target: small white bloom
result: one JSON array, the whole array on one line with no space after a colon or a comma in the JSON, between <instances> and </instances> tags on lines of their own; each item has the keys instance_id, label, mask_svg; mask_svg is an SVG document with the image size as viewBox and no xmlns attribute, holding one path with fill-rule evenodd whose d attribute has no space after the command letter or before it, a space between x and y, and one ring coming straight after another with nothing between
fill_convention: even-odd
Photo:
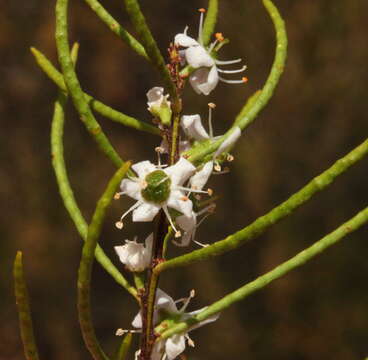
<instances>
[{"instance_id":1,"label":"small white bloom","mask_svg":"<svg viewBox=\"0 0 368 360\"><path fill-rule=\"evenodd\" d=\"M202 40L203 34L203 11L201 11L200 23L199 28L198 41L187 35L188 26L185 28L184 33L180 33L176 35L174 41L175 45L176 45L186 49L179 52L183 58L181 62L185 62L193 68L196 69L190 76L189 80L194 90L199 94L209 95L211 92L217 85L219 81L232 84L239 84L247 82L247 78L243 78L240 80L228 80L221 77L218 73L222 73L233 74L242 72L246 69L246 65L239 69L231 70L222 70L217 67L217 65L229 65L241 62L241 59L226 61L221 61L216 59L211 55L218 50L216 47L219 43L224 41L222 34L218 33L216 35L216 40L207 47L205 47Z\"/></svg>"},{"instance_id":2,"label":"small white bloom","mask_svg":"<svg viewBox=\"0 0 368 360\"><path fill-rule=\"evenodd\" d=\"M145 241L145 245L136 242L136 238L133 241L125 240L125 245L115 246L114 248L121 262L126 265L127 269L133 272L139 272L143 271L148 267L150 263L152 250L153 234L150 234Z\"/></svg>"},{"instance_id":3,"label":"small white bloom","mask_svg":"<svg viewBox=\"0 0 368 360\"><path fill-rule=\"evenodd\" d=\"M164 169L156 166L149 161L144 161L134 164L131 168L137 173L137 177L123 179L120 186L121 190L120 195L127 195L133 198L137 201L129 210L122 215L121 220L116 224L120 229L122 226L122 221L125 216L133 211L133 222L150 222L157 215L160 209L163 209L171 225L176 233L176 237L180 237L180 232L177 231L172 221L168 208L174 209L187 216L191 214L193 205L191 200L186 196L186 192L202 192L183 187L183 185L195 171L195 167L187 160L181 157L177 163Z\"/></svg>"},{"instance_id":4,"label":"small white bloom","mask_svg":"<svg viewBox=\"0 0 368 360\"><path fill-rule=\"evenodd\" d=\"M147 92L147 101L148 109L151 113L153 115L159 118L163 124L168 125L171 123L171 117L172 113L171 108L171 103L168 99L169 95L164 95L164 89L161 87L154 87Z\"/></svg>"},{"instance_id":5,"label":"small white bloom","mask_svg":"<svg viewBox=\"0 0 368 360\"><path fill-rule=\"evenodd\" d=\"M192 289L190 296L187 298L175 301L167 294L160 289L157 289L154 311L154 316L153 320L155 325L162 321L167 317L175 317L176 321L184 321L189 319L206 309L206 307L189 313L184 313L191 299L194 295L194 291ZM176 334L165 340L156 342L153 348L152 355L152 359L161 359L164 353L168 360L173 360L185 350L187 340L190 346L194 346L193 342L189 337L187 332L191 331L204 325L216 321L220 314L215 314L207 319L198 323L190 328L186 333ZM138 313L131 324L137 328L142 328L142 320L141 313ZM183 302L183 306L179 309L177 308L176 303Z\"/></svg>"}]
</instances>

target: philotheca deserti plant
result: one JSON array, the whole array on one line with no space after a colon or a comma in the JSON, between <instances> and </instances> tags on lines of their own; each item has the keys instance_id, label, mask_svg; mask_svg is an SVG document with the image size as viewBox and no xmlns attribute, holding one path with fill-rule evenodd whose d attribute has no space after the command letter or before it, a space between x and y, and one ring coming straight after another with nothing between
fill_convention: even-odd
<instances>
[{"instance_id":1,"label":"philotheca deserti plant","mask_svg":"<svg viewBox=\"0 0 368 360\"><path fill-rule=\"evenodd\" d=\"M234 159L230 152L244 132L270 100L284 68L287 49L287 36L281 15L271 0L261 0L275 28L276 39L275 56L270 73L263 87L249 98L225 134L214 134L212 120L221 109L208 100L208 114L187 114L182 99L183 90L193 91L206 100L217 86L247 86L246 67L242 59L223 60L225 46L229 41L220 33L215 31L218 9L218 0L209 0L208 9L199 9L199 32L185 26L168 40L169 52L167 57L161 54L137 0L124 0L126 11L136 31L137 39L124 29L104 8L97 0L85 0L102 22L161 75L161 83L147 90L147 109L152 116L152 123L141 121L112 108L83 91L75 71L78 54L78 43L70 49L68 37L68 0L56 0L56 44L61 71L57 70L40 50L32 48L32 53L40 67L59 89L59 94L54 106L51 134L52 163L63 202L84 243L78 274L78 310L81 329L85 343L93 359L108 360L97 338L92 321L90 298L92 266L95 258L115 281L135 299L139 308L130 325L126 324L114 334L123 338L117 359L127 360L133 336L140 336L139 349L132 349L136 360L173 360L194 344L188 332L217 320L220 316L226 316L225 309L305 263L368 222L368 208L364 209L323 238L285 262L213 303L196 311L187 311L194 290L186 297L176 301L159 287L160 276L165 272L232 251L265 232L269 227L292 213L316 194L326 188L340 175L368 153L368 140L359 145L279 205L247 226L221 240L209 241L196 238L197 227L215 210L216 191L206 186L212 174L225 174ZM112 177L97 204L90 223L86 222L78 206L69 182L63 154L63 133L65 106L70 97L87 131L96 143L99 149L118 169ZM124 161L111 144L95 117L95 113L156 138L155 161L143 160L133 164ZM124 222L152 222L152 229L145 239L130 239L114 249L123 266L124 274L117 269L98 244L107 209L112 201L129 201L135 199L129 210L116 216L115 226L124 233ZM26 358L30 360L40 359L34 337L22 262L22 253L18 252L14 265L15 289L21 332ZM186 254L167 259L166 250L170 245L184 248Z\"/></svg>"}]
</instances>

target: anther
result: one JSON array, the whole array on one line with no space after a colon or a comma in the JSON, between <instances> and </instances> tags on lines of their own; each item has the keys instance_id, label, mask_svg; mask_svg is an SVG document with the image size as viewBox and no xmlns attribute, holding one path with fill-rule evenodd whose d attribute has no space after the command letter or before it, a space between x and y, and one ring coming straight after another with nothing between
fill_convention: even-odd
<instances>
[{"instance_id":1,"label":"anther","mask_svg":"<svg viewBox=\"0 0 368 360\"><path fill-rule=\"evenodd\" d=\"M187 201L190 199L186 196L184 196L180 198L182 201Z\"/></svg>"},{"instance_id":2,"label":"anther","mask_svg":"<svg viewBox=\"0 0 368 360\"><path fill-rule=\"evenodd\" d=\"M242 81L243 83L247 83L248 82L248 78L246 77L242 77Z\"/></svg>"},{"instance_id":3,"label":"anther","mask_svg":"<svg viewBox=\"0 0 368 360\"><path fill-rule=\"evenodd\" d=\"M197 10L200 12L203 13L207 12L206 11L206 9L202 8L201 8Z\"/></svg>"},{"instance_id":4,"label":"anther","mask_svg":"<svg viewBox=\"0 0 368 360\"><path fill-rule=\"evenodd\" d=\"M227 161L230 162L234 161L234 156L230 154L228 154L227 157Z\"/></svg>"},{"instance_id":5,"label":"anther","mask_svg":"<svg viewBox=\"0 0 368 360\"><path fill-rule=\"evenodd\" d=\"M180 231L176 231L175 234L175 238L177 238L181 237L181 232Z\"/></svg>"},{"instance_id":6,"label":"anther","mask_svg":"<svg viewBox=\"0 0 368 360\"><path fill-rule=\"evenodd\" d=\"M120 195L121 197L120 193L115 193L114 198L116 200L120 199Z\"/></svg>"},{"instance_id":7,"label":"anther","mask_svg":"<svg viewBox=\"0 0 368 360\"><path fill-rule=\"evenodd\" d=\"M115 223L116 229L117 227L120 231L122 229L124 225L122 221L119 221Z\"/></svg>"},{"instance_id":8,"label":"anther","mask_svg":"<svg viewBox=\"0 0 368 360\"><path fill-rule=\"evenodd\" d=\"M208 103L208 106L213 109L215 109L216 108L216 104L212 103Z\"/></svg>"},{"instance_id":9,"label":"anther","mask_svg":"<svg viewBox=\"0 0 368 360\"><path fill-rule=\"evenodd\" d=\"M165 150L164 149L164 148L159 146L155 148L155 151L160 154L163 154Z\"/></svg>"},{"instance_id":10,"label":"anther","mask_svg":"<svg viewBox=\"0 0 368 360\"><path fill-rule=\"evenodd\" d=\"M209 188L208 188L207 192L209 196L212 196L213 194L213 190Z\"/></svg>"},{"instance_id":11,"label":"anther","mask_svg":"<svg viewBox=\"0 0 368 360\"><path fill-rule=\"evenodd\" d=\"M216 33L215 35L216 39L220 42L222 42L226 39L224 38L222 33Z\"/></svg>"},{"instance_id":12,"label":"anther","mask_svg":"<svg viewBox=\"0 0 368 360\"><path fill-rule=\"evenodd\" d=\"M214 170L218 172L222 171L221 170L221 166L218 164L217 163L214 167Z\"/></svg>"},{"instance_id":13,"label":"anther","mask_svg":"<svg viewBox=\"0 0 368 360\"><path fill-rule=\"evenodd\" d=\"M201 199L201 195L197 194L196 193L195 198L196 200L200 201Z\"/></svg>"}]
</instances>

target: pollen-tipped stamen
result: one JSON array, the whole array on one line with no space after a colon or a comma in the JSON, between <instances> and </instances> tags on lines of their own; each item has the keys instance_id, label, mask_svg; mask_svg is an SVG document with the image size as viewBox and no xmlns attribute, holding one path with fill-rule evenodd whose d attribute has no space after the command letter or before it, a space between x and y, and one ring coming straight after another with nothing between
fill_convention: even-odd
<instances>
[{"instance_id":1,"label":"pollen-tipped stamen","mask_svg":"<svg viewBox=\"0 0 368 360\"><path fill-rule=\"evenodd\" d=\"M122 221L129 213L133 211L143 203L140 201L138 201L132 206L121 216L120 221L116 222L116 224L115 224L118 229L122 229L123 227L123 221Z\"/></svg>"},{"instance_id":2,"label":"pollen-tipped stamen","mask_svg":"<svg viewBox=\"0 0 368 360\"><path fill-rule=\"evenodd\" d=\"M184 303L182 307L180 308L179 312L183 312L182 313L185 311L191 300L191 299L195 297L195 291L193 288L190 292L189 297L184 300Z\"/></svg>"},{"instance_id":3,"label":"pollen-tipped stamen","mask_svg":"<svg viewBox=\"0 0 368 360\"><path fill-rule=\"evenodd\" d=\"M210 103L208 104L209 108L209 114L208 119L209 127L209 131L210 139L213 139L213 134L212 117L212 110L215 109L216 105L214 103Z\"/></svg>"},{"instance_id":4,"label":"pollen-tipped stamen","mask_svg":"<svg viewBox=\"0 0 368 360\"><path fill-rule=\"evenodd\" d=\"M201 8L198 10L200 13L200 19L198 35L198 40L201 45L203 45L203 31L204 13L207 11L203 8Z\"/></svg>"},{"instance_id":5,"label":"pollen-tipped stamen","mask_svg":"<svg viewBox=\"0 0 368 360\"><path fill-rule=\"evenodd\" d=\"M179 238L181 236L181 232L177 230L173 222L168 209L166 205L162 207L167 218L172 228L175 232L175 238Z\"/></svg>"},{"instance_id":6,"label":"pollen-tipped stamen","mask_svg":"<svg viewBox=\"0 0 368 360\"><path fill-rule=\"evenodd\" d=\"M232 84L243 84L247 82L247 80L244 80L248 78L243 78L240 80L228 80L223 78L219 76L219 80L225 83Z\"/></svg>"}]
</instances>

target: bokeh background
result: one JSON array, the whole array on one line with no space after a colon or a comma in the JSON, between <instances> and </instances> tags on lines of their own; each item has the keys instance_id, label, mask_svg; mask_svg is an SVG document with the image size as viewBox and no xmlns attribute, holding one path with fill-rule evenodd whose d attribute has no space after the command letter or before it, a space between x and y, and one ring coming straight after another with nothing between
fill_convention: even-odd
<instances>
[{"instance_id":1,"label":"bokeh background","mask_svg":"<svg viewBox=\"0 0 368 360\"><path fill-rule=\"evenodd\" d=\"M33 44L56 62L54 39L54 0L2 1L0 16L0 110L1 114L0 153L1 162L0 185L1 203L0 280L0 359L23 359L12 286L11 266L17 248L23 251L36 334L42 359L89 359L80 334L76 310L76 277L81 248L81 242L59 198L50 162L49 130L56 88L37 67L28 49ZM198 240L211 243L243 227L272 208L365 139L368 129L366 105L368 89L367 0L278 0L277 4L285 19L289 35L289 56L285 73L269 106L245 132L234 153L236 160L229 175L214 177L210 184L220 196L217 212L200 228ZM187 359L219 359L347 360L364 359L368 354L367 228L363 228L306 265L224 312L217 323L191 333L198 346L187 352ZM198 292L191 309L202 307L284 261L332 230L367 205L367 160L363 160L326 190L294 214L236 252L163 275L161 287L175 298L184 297L193 287ZM71 2L71 40L81 42L78 72L84 89L109 105L149 122L145 94L148 89L159 84L159 79L149 66L106 28L82 0ZM218 27L232 42L222 50L223 58L243 57L248 67L249 83L245 86L220 85L210 97L199 97L188 87L184 97L186 112L206 114L208 101L216 102L215 123L216 134L221 134L230 124L247 97L260 87L268 74L274 53L274 34L270 20L259 0L221 0ZM71 106L68 110L65 138L67 164L78 202L87 220L114 167L98 152ZM127 328L136 312L135 303L99 267L95 265L93 297L94 320L101 342L108 353L113 353L120 342L113 334L118 327ZM198 8L207 6L204 0L141 0L142 6L163 51L176 34L188 24L193 35L197 32ZM153 150L159 139L120 126L98 116L104 129L123 158L137 161L155 158ZM112 225L131 201L124 199L112 205L100 244L119 266L112 247L138 233L141 240L150 231L149 225L128 224L122 233ZM123 25L132 30L120 1L104 0L104 4ZM171 249L171 255L180 254L183 250Z\"/></svg>"}]
</instances>

